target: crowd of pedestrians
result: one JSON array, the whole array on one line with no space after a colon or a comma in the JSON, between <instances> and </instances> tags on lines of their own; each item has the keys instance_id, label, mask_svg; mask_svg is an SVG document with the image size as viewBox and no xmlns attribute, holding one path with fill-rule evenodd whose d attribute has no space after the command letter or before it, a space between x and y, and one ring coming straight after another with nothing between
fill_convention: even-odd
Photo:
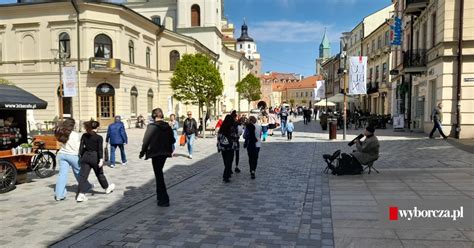
<instances>
[{"instance_id":1,"label":"crowd of pedestrians","mask_svg":"<svg viewBox=\"0 0 474 248\"><path fill-rule=\"evenodd\" d=\"M59 170L55 190L55 197L56 201L65 200L67 193L66 187L69 168L72 168L78 187L75 198L77 202L87 201L86 194L92 191L96 185L89 183L89 174L92 169L100 185L107 195L115 190L115 184L109 182L104 172L104 166L108 159L110 168L115 168L115 150L120 149L122 166L126 166L127 162L125 147L128 143L128 138L125 127L120 116L116 116L113 123L108 126L104 145L102 136L98 135L99 121L89 121L84 123L85 132L82 136L74 131L76 123L73 118L66 118L58 124L55 130L55 136L61 144L61 148L58 154ZM237 112L233 111L219 120L217 132L217 150L221 153L224 165L223 182L229 183L233 173L241 173L239 166L241 145L239 140L243 138L243 148L247 150L250 178L255 180L261 144L274 134L274 129L281 127L282 136L286 136L291 141L294 128L289 111L286 107L265 109L257 116L238 116ZM151 112L151 119L145 132L139 158L151 159L156 181L157 202L158 206L169 207L169 200L163 175L163 168L167 159L176 155L178 141L182 138L184 139L178 143L187 147L188 158L192 159L193 153L193 145L199 134L198 122L193 118L191 110L187 112L187 116L184 120L180 139L178 131L181 128L175 114L171 114L168 121L165 121L163 111L158 107ZM110 158L107 153L110 146ZM235 169L231 170L234 163Z\"/></svg>"}]
</instances>

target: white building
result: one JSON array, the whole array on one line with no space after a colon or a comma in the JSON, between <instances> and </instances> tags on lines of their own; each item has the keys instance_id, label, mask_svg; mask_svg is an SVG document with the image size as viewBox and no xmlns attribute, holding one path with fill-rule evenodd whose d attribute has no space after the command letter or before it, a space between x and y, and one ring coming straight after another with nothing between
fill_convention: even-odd
<instances>
[{"instance_id":1,"label":"white building","mask_svg":"<svg viewBox=\"0 0 474 248\"><path fill-rule=\"evenodd\" d=\"M241 28L241 35L237 40L236 48L238 52L243 53L244 53L246 58L252 61L253 67L252 73L256 75L261 75L261 58L259 53L258 52L256 43L253 38L249 36L248 31L248 27L246 23L245 24L245 20Z\"/></svg>"}]
</instances>

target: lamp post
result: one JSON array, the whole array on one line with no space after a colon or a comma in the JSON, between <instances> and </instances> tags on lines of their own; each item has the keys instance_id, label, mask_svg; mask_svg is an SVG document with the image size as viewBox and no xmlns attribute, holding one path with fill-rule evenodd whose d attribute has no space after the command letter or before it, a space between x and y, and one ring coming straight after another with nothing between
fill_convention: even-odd
<instances>
[{"instance_id":1,"label":"lamp post","mask_svg":"<svg viewBox=\"0 0 474 248\"><path fill-rule=\"evenodd\" d=\"M53 48L51 51L53 55L54 61L55 64L59 64L59 119L63 121L63 111L64 113L63 106L63 92L62 71L62 67L65 66L66 62L66 58L68 58L69 54L61 49L57 49Z\"/></svg>"},{"instance_id":2,"label":"lamp post","mask_svg":"<svg viewBox=\"0 0 474 248\"><path fill-rule=\"evenodd\" d=\"M341 58L345 59L344 60L344 70L343 83L344 81L343 88L344 99L343 114L343 140L346 140L347 124L347 92L346 90L348 81L347 64L347 57L346 46L344 46L344 50L341 54Z\"/></svg>"}]
</instances>

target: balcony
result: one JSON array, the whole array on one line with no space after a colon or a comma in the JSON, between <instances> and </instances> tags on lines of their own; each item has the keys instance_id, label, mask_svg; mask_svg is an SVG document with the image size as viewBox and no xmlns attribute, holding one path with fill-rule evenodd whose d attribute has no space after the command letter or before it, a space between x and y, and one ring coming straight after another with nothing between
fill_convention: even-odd
<instances>
[{"instance_id":1,"label":"balcony","mask_svg":"<svg viewBox=\"0 0 474 248\"><path fill-rule=\"evenodd\" d=\"M428 6L429 2L429 0L406 0L406 2L405 6L406 6L404 14L407 15L417 15L417 16Z\"/></svg>"},{"instance_id":2,"label":"balcony","mask_svg":"<svg viewBox=\"0 0 474 248\"><path fill-rule=\"evenodd\" d=\"M427 69L427 53L426 49L415 49L415 50L403 52L403 58L404 72L410 74L421 74L426 73Z\"/></svg>"},{"instance_id":3,"label":"balcony","mask_svg":"<svg viewBox=\"0 0 474 248\"><path fill-rule=\"evenodd\" d=\"M367 94L370 94L377 93L379 89L379 83L377 82L369 82L367 85Z\"/></svg>"},{"instance_id":4,"label":"balcony","mask_svg":"<svg viewBox=\"0 0 474 248\"><path fill-rule=\"evenodd\" d=\"M120 59L104 58L98 58L92 57L90 58L89 59L89 72L92 73L101 73L120 74L121 72L121 61Z\"/></svg>"}]
</instances>

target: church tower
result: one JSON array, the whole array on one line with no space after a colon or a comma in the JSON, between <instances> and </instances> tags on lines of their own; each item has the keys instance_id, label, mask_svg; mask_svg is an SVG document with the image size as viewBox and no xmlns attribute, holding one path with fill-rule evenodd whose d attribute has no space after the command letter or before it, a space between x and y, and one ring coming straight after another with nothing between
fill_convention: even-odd
<instances>
[{"instance_id":1,"label":"church tower","mask_svg":"<svg viewBox=\"0 0 474 248\"><path fill-rule=\"evenodd\" d=\"M326 60L330 58L331 54L331 50L330 43L325 30L322 40L319 46L319 56L317 60L316 58L316 75L321 75L321 64Z\"/></svg>"},{"instance_id":2,"label":"church tower","mask_svg":"<svg viewBox=\"0 0 474 248\"><path fill-rule=\"evenodd\" d=\"M244 19L244 22L241 28L241 36L237 39L236 48L237 51L245 54L245 57L251 61L252 61L253 66L252 73L255 75L260 75L261 73L261 64L260 55L257 50L257 46L253 38L250 37L248 33L248 27Z\"/></svg>"}]
</instances>

